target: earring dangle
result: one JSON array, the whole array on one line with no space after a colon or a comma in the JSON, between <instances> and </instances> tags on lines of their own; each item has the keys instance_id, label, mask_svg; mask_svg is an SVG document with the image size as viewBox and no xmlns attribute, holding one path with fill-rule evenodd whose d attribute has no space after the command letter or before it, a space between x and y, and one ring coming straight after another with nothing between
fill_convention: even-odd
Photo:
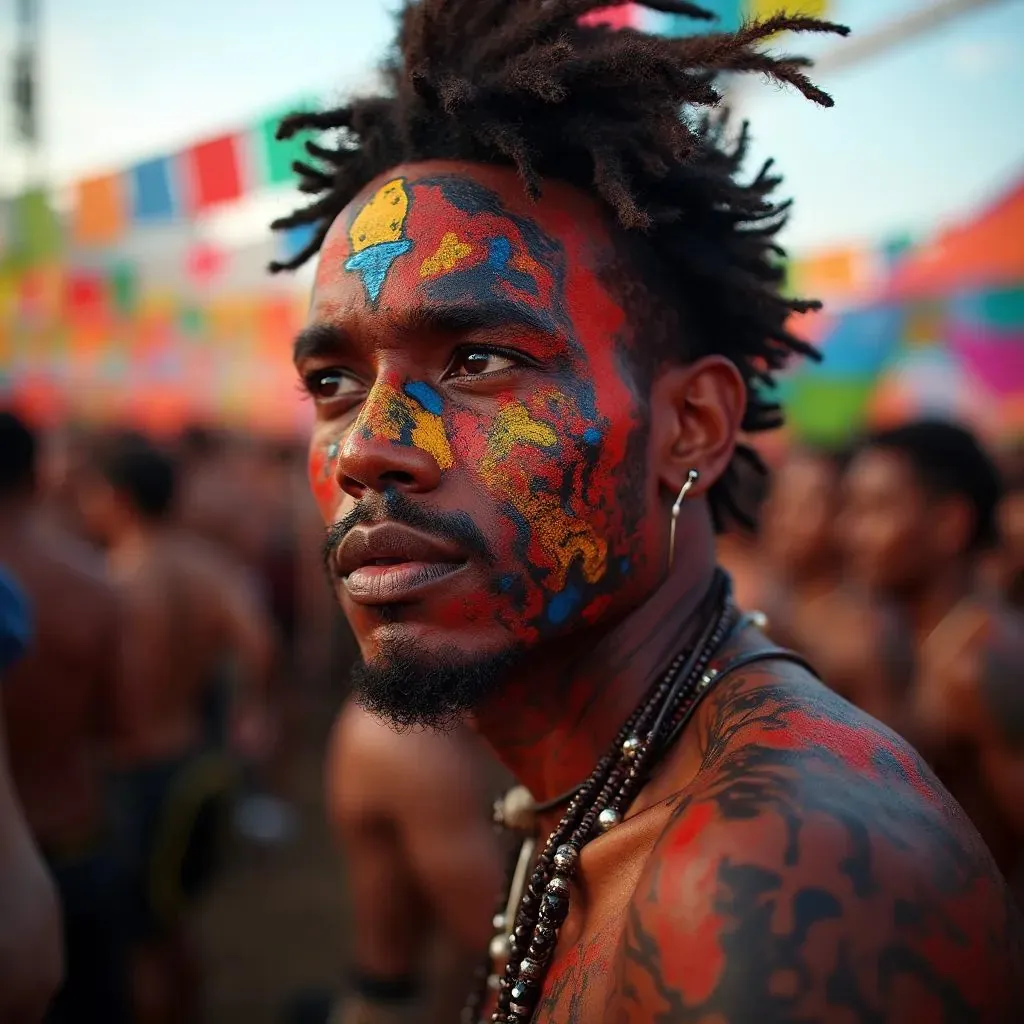
<instances>
[{"instance_id":1,"label":"earring dangle","mask_svg":"<svg viewBox=\"0 0 1024 1024\"><path fill-rule=\"evenodd\" d=\"M677 522L683 503L688 494L699 478L699 472L694 469L689 469L687 478L682 487L672 508L671 513L669 545L668 566L670 571L674 563L674 553Z\"/></svg>"}]
</instances>

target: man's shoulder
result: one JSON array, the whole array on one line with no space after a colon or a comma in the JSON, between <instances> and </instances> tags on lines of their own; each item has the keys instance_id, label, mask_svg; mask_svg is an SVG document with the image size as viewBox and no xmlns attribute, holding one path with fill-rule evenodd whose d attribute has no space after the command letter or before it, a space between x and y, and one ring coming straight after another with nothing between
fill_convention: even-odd
<instances>
[{"instance_id":1,"label":"man's shoulder","mask_svg":"<svg viewBox=\"0 0 1024 1024\"><path fill-rule=\"evenodd\" d=\"M916 755L890 731L811 683L766 670L760 677L725 681L694 725L703 760L696 780L675 798L672 812L633 897L623 949L622 1020L660 1019L672 1022L718 1019L723 1021L859 1019L885 1021L998 1020L1019 986L1020 934L1005 886L975 830Z\"/></svg>"}]
</instances>

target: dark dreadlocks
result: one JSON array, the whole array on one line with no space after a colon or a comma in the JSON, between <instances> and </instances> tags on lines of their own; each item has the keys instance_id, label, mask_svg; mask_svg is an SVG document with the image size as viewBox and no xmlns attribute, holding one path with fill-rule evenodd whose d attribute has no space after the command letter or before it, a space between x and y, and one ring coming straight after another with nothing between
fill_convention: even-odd
<instances>
[{"instance_id":1,"label":"dark dreadlocks","mask_svg":"<svg viewBox=\"0 0 1024 1024\"><path fill-rule=\"evenodd\" d=\"M784 253L775 240L787 217L790 202L770 198L780 180L768 161L749 184L737 180L748 146L747 126L730 143L725 116L697 115L721 102L714 75L721 72L757 72L825 107L833 102L805 76L806 59L762 53L757 44L782 31L847 34L845 27L806 17L781 15L731 31L675 39L578 23L594 9L623 6L624 0L406 0L395 52L383 65L387 94L356 99L334 110L290 115L279 125L278 138L287 139L304 130L340 130L333 148L308 140L304 147L317 163L295 162L301 190L316 197L310 205L274 222L274 230L314 224L314 237L291 261L271 264L271 271L295 269L317 253L334 219L369 182L400 163L445 159L514 165L532 198L540 195L543 178L557 179L596 193L614 214L626 260L632 260L632 290L643 289L647 302L624 300L635 328L657 360L691 358L715 352L733 359L747 383L748 403L742 429L752 433L781 425L781 408L762 391L793 354L818 358L817 350L788 330L791 315L819 308L819 303L782 295ZM737 468L734 464L710 492L716 525L725 517L751 522L736 494ZM641 7L703 20L714 16L687 0L642 0ZM740 446L736 455L763 472L764 466L752 448Z\"/></svg>"}]
</instances>

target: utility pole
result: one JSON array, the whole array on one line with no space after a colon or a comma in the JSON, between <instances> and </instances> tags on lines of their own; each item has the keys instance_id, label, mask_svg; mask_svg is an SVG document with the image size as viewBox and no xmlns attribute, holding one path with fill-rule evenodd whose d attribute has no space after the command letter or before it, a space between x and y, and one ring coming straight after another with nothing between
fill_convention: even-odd
<instances>
[{"instance_id":1,"label":"utility pole","mask_svg":"<svg viewBox=\"0 0 1024 1024\"><path fill-rule=\"evenodd\" d=\"M40 0L16 0L16 36L11 93L14 111L14 137L24 147L25 157L23 186L27 188L42 185L43 172L41 156L41 136L39 120L39 87Z\"/></svg>"}]
</instances>

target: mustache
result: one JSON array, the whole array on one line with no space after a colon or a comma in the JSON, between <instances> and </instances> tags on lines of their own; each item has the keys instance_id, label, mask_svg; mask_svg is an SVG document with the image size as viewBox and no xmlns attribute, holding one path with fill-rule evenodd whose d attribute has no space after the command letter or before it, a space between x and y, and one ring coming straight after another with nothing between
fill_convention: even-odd
<instances>
[{"instance_id":1,"label":"mustache","mask_svg":"<svg viewBox=\"0 0 1024 1024\"><path fill-rule=\"evenodd\" d=\"M327 528L322 550L322 558L325 570L330 574L335 552L354 527L387 521L399 523L420 531L455 543L467 554L489 563L493 562L493 554L483 534L469 515L464 512L445 512L432 505L415 502L397 490L391 489L364 497L340 520Z\"/></svg>"}]
</instances>

